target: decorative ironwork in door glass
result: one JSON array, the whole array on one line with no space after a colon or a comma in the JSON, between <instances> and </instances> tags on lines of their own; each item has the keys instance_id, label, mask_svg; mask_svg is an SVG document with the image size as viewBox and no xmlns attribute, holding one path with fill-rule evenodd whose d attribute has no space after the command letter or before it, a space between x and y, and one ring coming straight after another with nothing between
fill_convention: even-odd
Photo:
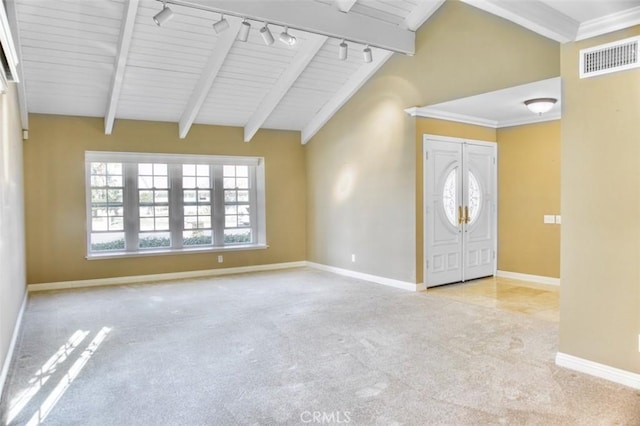
<instances>
[{"instance_id":1,"label":"decorative ironwork in door glass","mask_svg":"<svg viewBox=\"0 0 640 426\"><path fill-rule=\"evenodd\" d=\"M446 216L449 221L453 226L457 226L456 208L457 200L457 168L454 168L448 175L445 181L443 189L443 205Z\"/></svg>"},{"instance_id":2,"label":"decorative ironwork in door glass","mask_svg":"<svg viewBox=\"0 0 640 426\"><path fill-rule=\"evenodd\" d=\"M479 215L481 209L482 203L482 193L478 181L474 175L471 171L469 171L468 180L468 196L469 218L469 223L473 223Z\"/></svg>"},{"instance_id":3,"label":"decorative ironwork in door glass","mask_svg":"<svg viewBox=\"0 0 640 426\"><path fill-rule=\"evenodd\" d=\"M458 226L457 209L458 173L458 169L454 168L448 174L444 184L442 198L444 211L448 220L452 226ZM470 224L475 222L479 215L482 204L482 192L478 180L470 170L468 176L468 197L466 205L468 212L468 217L466 223Z\"/></svg>"}]
</instances>

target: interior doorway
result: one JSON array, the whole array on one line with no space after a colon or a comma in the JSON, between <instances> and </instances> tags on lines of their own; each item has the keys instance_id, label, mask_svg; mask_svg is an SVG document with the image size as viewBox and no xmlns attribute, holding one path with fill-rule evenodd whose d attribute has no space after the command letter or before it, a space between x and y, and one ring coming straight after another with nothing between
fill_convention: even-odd
<instances>
[{"instance_id":1,"label":"interior doorway","mask_svg":"<svg viewBox=\"0 0 640 426\"><path fill-rule=\"evenodd\" d=\"M497 226L497 143L429 135L423 136L424 173L424 233L425 283L427 288L443 284L460 282L496 274Z\"/></svg>"}]
</instances>

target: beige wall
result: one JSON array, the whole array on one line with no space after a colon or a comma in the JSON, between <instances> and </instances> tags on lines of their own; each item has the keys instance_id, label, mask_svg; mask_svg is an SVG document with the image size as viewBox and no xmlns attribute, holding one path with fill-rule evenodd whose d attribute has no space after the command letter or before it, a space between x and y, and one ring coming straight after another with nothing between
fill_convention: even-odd
<instances>
[{"instance_id":1,"label":"beige wall","mask_svg":"<svg viewBox=\"0 0 640 426\"><path fill-rule=\"evenodd\" d=\"M23 194L22 130L20 121L16 88L14 84L10 84L6 94L0 94L0 369L4 366L7 359L8 352L19 312L26 291L25 270L25 248ZM1 393L6 371L2 371L0 375L0 393Z\"/></svg>"},{"instance_id":2,"label":"beige wall","mask_svg":"<svg viewBox=\"0 0 640 426\"><path fill-rule=\"evenodd\" d=\"M560 268L560 225L543 225L543 214L560 214L560 121L555 121L500 129L496 129L435 119L417 118L416 123L416 156L417 160L416 179L416 217L417 229L416 260L418 281L423 280L423 173L422 142L424 133L452 137L498 142L498 181L499 203L498 226L498 270L559 278Z\"/></svg>"},{"instance_id":3,"label":"beige wall","mask_svg":"<svg viewBox=\"0 0 640 426\"><path fill-rule=\"evenodd\" d=\"M417 187L421 174L416 156L416 120L405 115L404 108L439 102L557 76L559 72L559 49L558 44L509 22L459 2L446 2L417 32L415 57L394 55L376 74L323 128L309 143L307 157L308 179L308 258L312 261L409 282L421 282L422 262L418 240L422 238L420 206ZM351 262L350 254L356 254L356 263ZM348 193L349 196L336 197L336 193Z\"/></svg>"},{"instance_id":4,"label":"beige wall","mask_svg":"<svg viewBox=\"0 0 640 426\"><path fill-rule=\"evenodd\" d=\"M375 100L367 96L358 96L346 107L348 114L339 114L327 128L321 131L322 135L307 145L308 207L308 257L310 261L405 281L415 280L413 239L415 234L415 224L410 213L413 208L413 180L415 161L412 145L403 142L414 138L414 120L404 113L402 98L388 89L394 86L393 79L375 79L368 87L373 91ZM350 261L353 253L357 262Z\"/></svg>"},{"instance_id":5,"label":"beige wall","mask_svg":"<svg viewBox=\"0 0 640 426\"><path fill-rule=\"evenodd\" d=\"M580 49L640 34L640 27L562 46L563 109L562 130L562 225L561 272L562 282L560 332L560 352L640 374L640 354L638 350L640 327L640 200L640 140L638 122L640 115L640 69L632 70L586 79L578 79L578 57Z\"/></svg>"},{"instance_id":6,"label":"beige wall","mask_svg":"<svg viewBox=\"0 0 640 426\"><path fill-rule=\"evenodd\" d=\"M496 142L496 130L491 128L449 121L426 118L416 118L416 179L415 183L416 189L416 254L417 282L424 282L424 185L423 176L424 172L423 145L423 135L427 134L492 142Z\"/></svg>"},{"instance_id":7,"label":"beige wall","mask_svg":"<svg viewBox=\"0 0 640 426\"><path fill-rule=\"evenodd\" d=\"M498 149L498 190L499 194L498 219L498 270L560 278L560 225L543 224L544 214L560 215L560 120L548 122L498 129L497 133Z\"/></svg>"},{"instance_id":8,"label":"beige wall","mask_svg":"<svg viewBox=\"0 0 640 426\"><path fill-rule=\"evenodd\" d=\"M304 151L297 132L273 131L260 131L250 143L243 142L243 128L194 125L186 139L179 139L177 124L167 123L118 120L112 136L104 135L103 119L44 115L30 115L30 138L25 143L26 224L27 230L27 283L39 283L151 274L298 261L305 260L305 189L306 185ZM206 253L112 259L86 260L84 164L84 152L88 150L263 156L265 160L267 236L268 249L225 252L223 264L217 263L216 254Z\"/></svg>"},{"instance_id":9,"label":"beige wall","mask_svg":"<svg viewBox=\"0 0 640 426\"><path fill-rule=\"evenodd\" d=\"M394 55L396 59L386 66L396 76L410 83L417 101L406 106L420 106L491 91L558 76L560 71L559 44L513 23L458 1L446 1L439 9L418 31L416 37L416 54L412 57Z\"/></svg>"}]
</instances>

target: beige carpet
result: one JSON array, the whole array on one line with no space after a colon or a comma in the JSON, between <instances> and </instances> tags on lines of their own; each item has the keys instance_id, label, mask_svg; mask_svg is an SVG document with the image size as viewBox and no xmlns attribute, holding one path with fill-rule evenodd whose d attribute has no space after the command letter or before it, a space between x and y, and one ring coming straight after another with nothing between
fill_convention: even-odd
<instances>
[{"instance_id":1,"label":"beige carpet","mask_svg":"<svg viewBox=\"0 0 640 426\"><path fill-rule=\"evenodd\" d=\"M474 305L429 293L412 293L313 270L301 269L288 271L240 275L188 281L33 294L30 298L8 383L0 405L3 424L102 425L218 425L250 424L455 425L501 424L530 425L640 425L640 392L554 366L558 324L523 314Z\"/></svg>"}]
</instances>

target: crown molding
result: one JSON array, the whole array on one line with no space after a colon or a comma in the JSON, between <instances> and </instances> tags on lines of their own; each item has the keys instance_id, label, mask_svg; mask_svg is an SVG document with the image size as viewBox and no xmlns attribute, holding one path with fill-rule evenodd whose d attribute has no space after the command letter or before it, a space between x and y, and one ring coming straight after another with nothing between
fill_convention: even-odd
<instances>
[{"instance_id":1,"label":"crown molding","mask_svg":"<svg viewBox=\"0 0 640 426\"><path fill-rule=\"evenodd\" d=\"M515 1L493 0L461 0L465 3L515 23L541 35L561 43L565 43L574 40L579 27L579 22L578 22L546 4L539 1Z\"/></svg>"},{"instance_id":2,"label":"crown molding","mask_svg":"<svg viewBox=\"0 0 640 426\"><path fill-rule=\"evenodd\" d=\"M553 8L539 1L515 1L511 2L500 0L461 0L465 3L515 23L546 37L562 43L581 40L601 35L640 24L640 5L632 8L580 23L565 15Z\"/></svg>"},{"instance_id":3,"label":"crown molding","mask_svg":"<svg viewBox=\"0 0 640 426\"><path fill-rule=\"evenodd\" d=\"M481 126L495 129L499 128L517 126L557 120L561 119L561 112L554 112L546 113L540 116L532 114L531 117L521 118L511 120L497 121L464 114L459 114L428 107L412 107L404 110L405 112L414 117L430 118Z\"/></svg>"},{"instance_id":4,"label":"crown molding","mask_svg":"<svg viewBox=\"0 0 640 426\"><path fill-rule=\"evenodd\" d=\"M533 114L531 118L524 118L520 119L508 120L498 122L497 128L501 128L531 124L557 120L561 119L561 112L550 112L539 116Z\"/></svg>"},{"instance_id":5,"label":"crown molding","mask_svg":"<svg viewBox=\"0 0 640 426\"><path fill-rule=\"evenodd\" d=\"M439 110L435 108L425 107L413 107L413 108L404 109L408 114L415 117L430 118L445 120L475 125L492 128L498 128L498 121L485 119L478 117Z\"/></svg>"},{"instance_id":6,"label":"crown molding","mask_svg":"<svg viewBox=\"0 0 640 426\"><path fill-rule=\"evenodd\" d=\"M576 40L581 40L601 35L640 24L640 6L629 9L584 22L580 25L577 33Z\"/></svg>"}]
</instances>

